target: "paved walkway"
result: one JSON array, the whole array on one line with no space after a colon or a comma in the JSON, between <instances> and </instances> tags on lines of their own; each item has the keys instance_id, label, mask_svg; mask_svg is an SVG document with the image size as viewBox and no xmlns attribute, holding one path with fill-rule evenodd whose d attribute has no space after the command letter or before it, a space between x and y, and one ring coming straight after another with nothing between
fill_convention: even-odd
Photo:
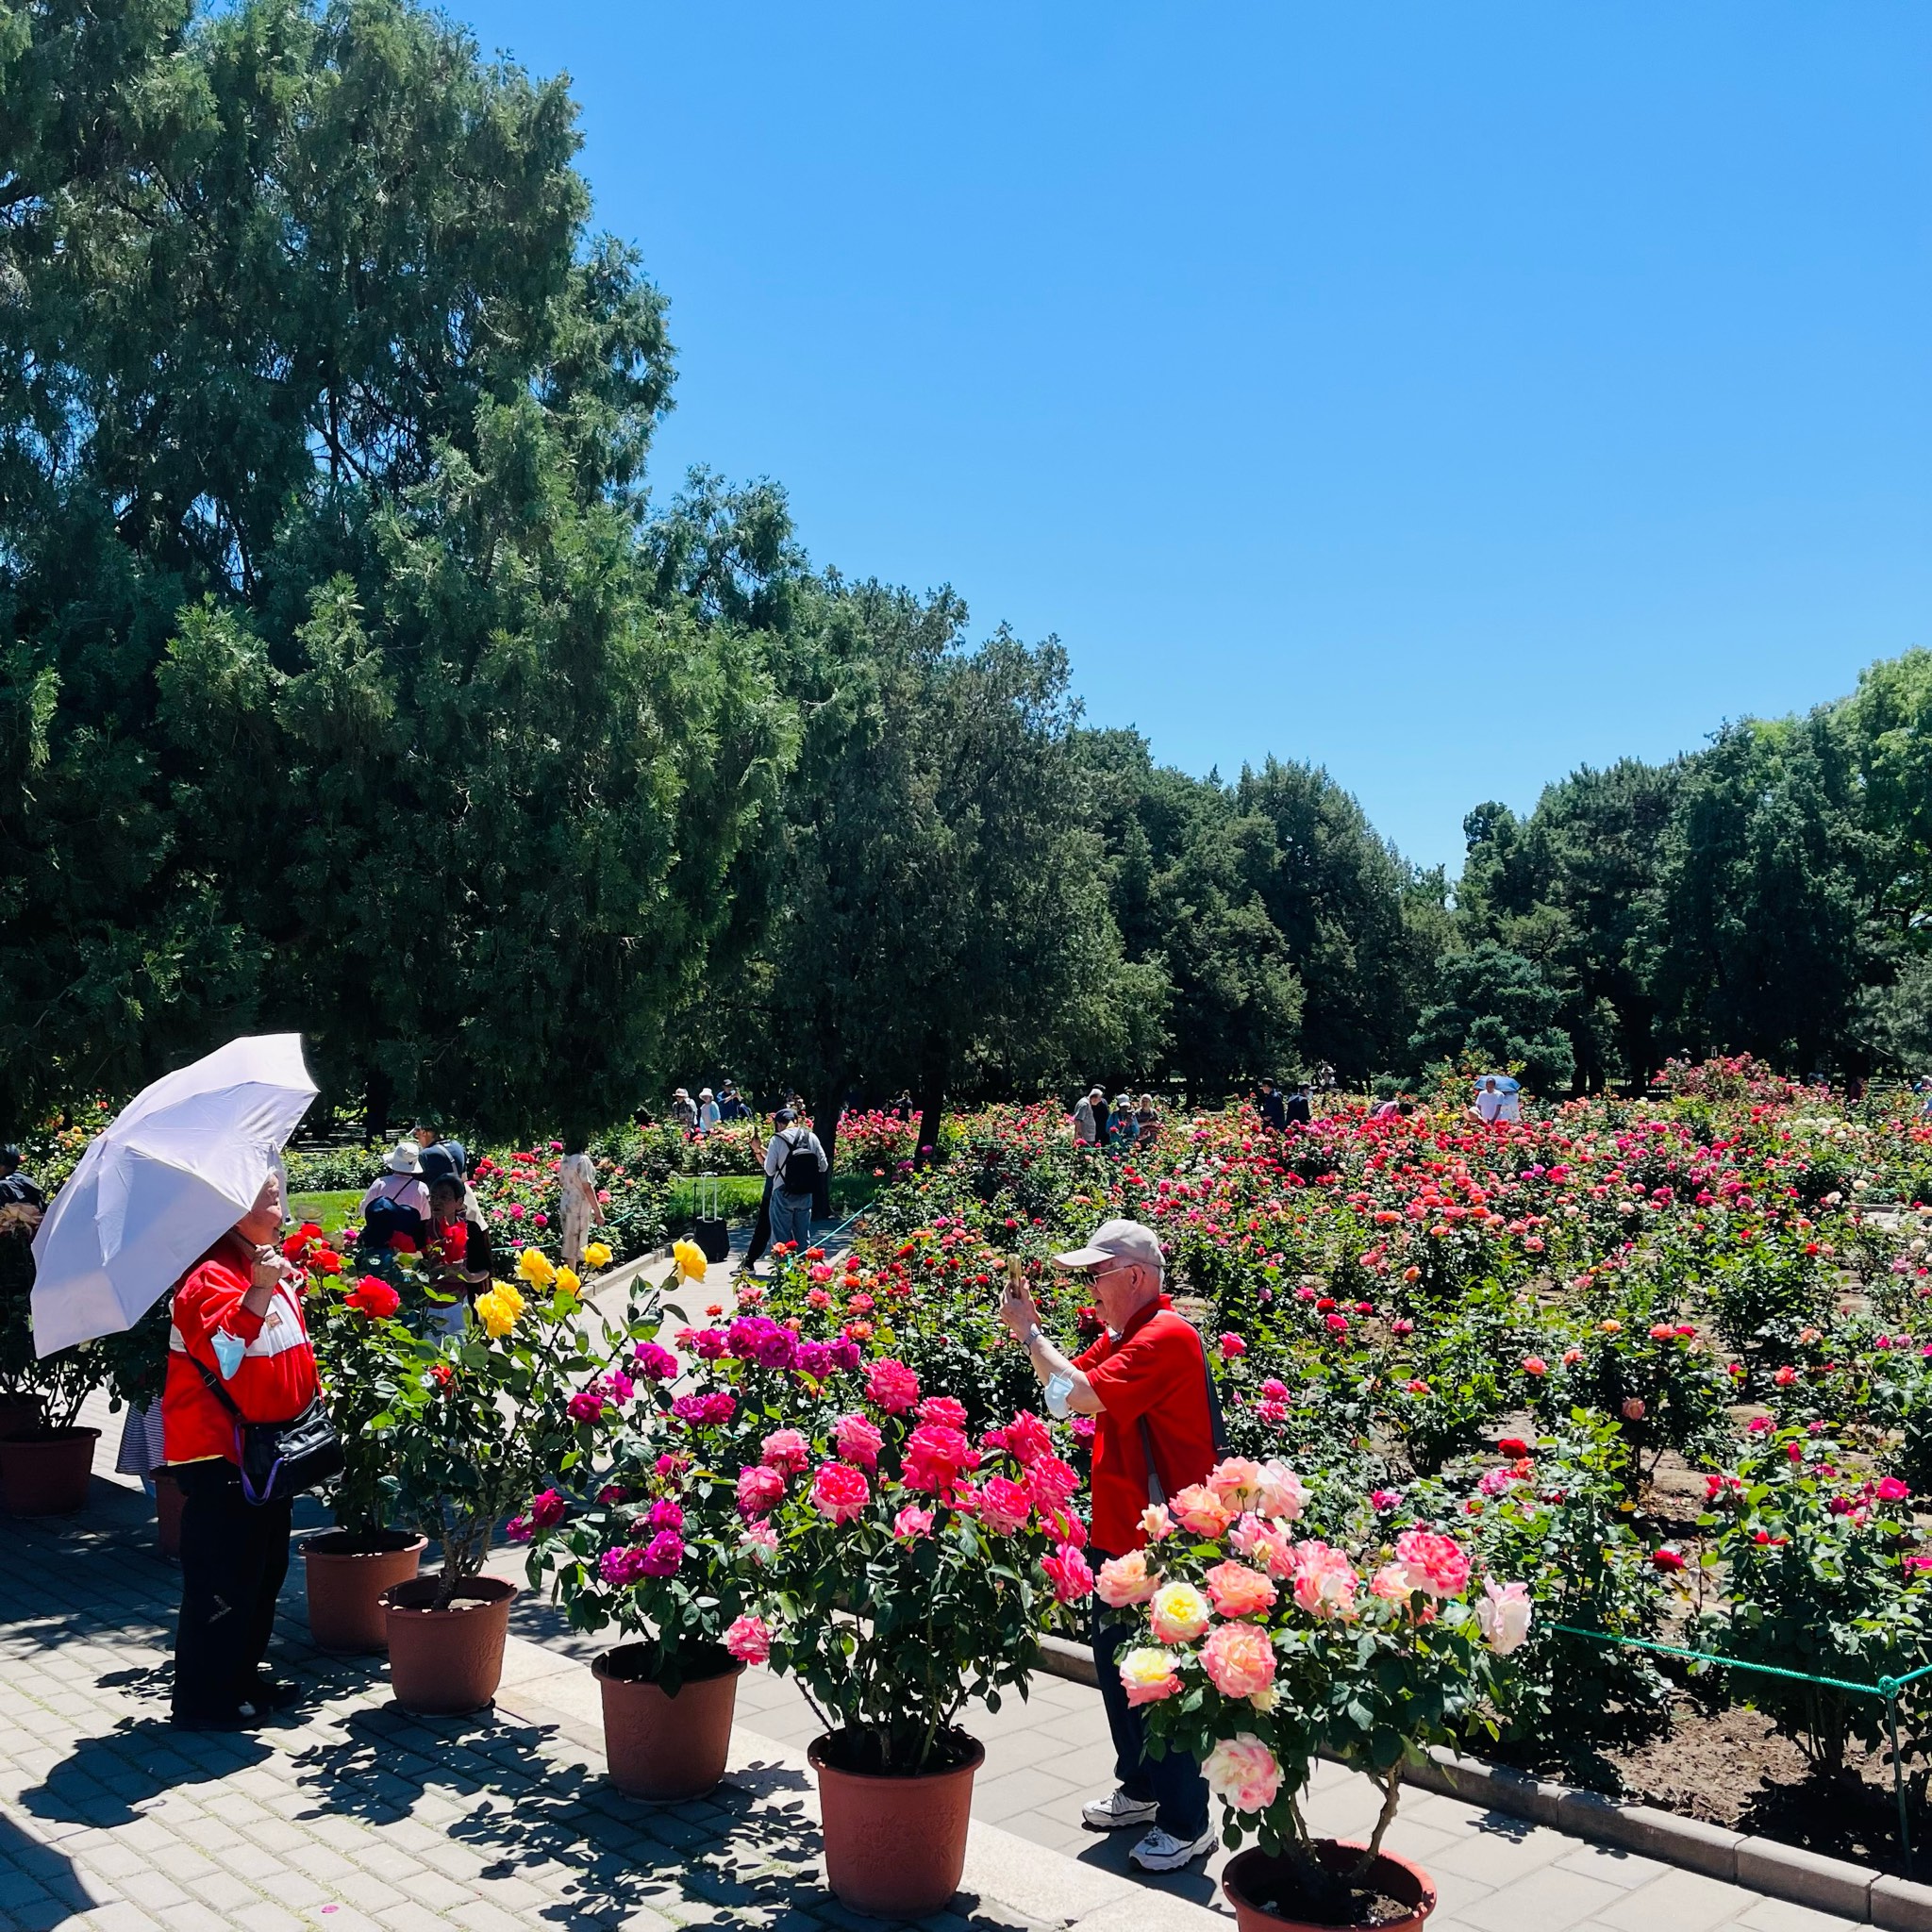
<instances>
[{"instance_id":1,"label":"paved walkway","mask_svg":"<svg viewBox=\"0 0 1932 1932\"><path fill-rule=\"evenodd\" d=\"M88 1514L46 1523L0 1519L0 1927L350 1932L507 1932L509 1927L718 1925L764 1932L861 1924L824 1890L814 1789L801 1751L818 1725L793 1686L757 1671L741 1679L730 1776L709 1801L657 1807L623 1797L604 1779L596 1689L586 1665L601 1642L569 1631L556 1609L528 1594L517 1602L503 1690L494 1712L465 1720L411 1719L391 1701L382 1659L327 1659L308 1646L299 1561L284 1598L279 1659L312 1687L305 1709L252 1736L176 1735L166 1727L166 1670L178 1575L155 1554L151 1507L138 1488L109 1474L119 1428L107 1428ZM953 1910L924 1923L934 1932L975 1925L996 1932L1214 1932L1231 1924L1214 1881L1222 1861L1157 1881L1127 1875L1128 1836L1100 1839L1079 1828L1080 1801L1108 1782L1112 1757L1096 1692L1041 1676L1028 1699L968 1716L987 1748L964 1885ZM1431 1870L1442 1900L1431 1932L1842 1932L1844 1921L1439 1796L1409 1791L1389 1842ZM1374 1804L1363 1781L1324 1767L1310 1808L1317 1830L1344 1836L1365 1829ZM721 1265L705 1292L729 1303L728 1274ZM491 1567L522 1582L517 1556L503 1552Z\"/></svg>"}]
</instances>

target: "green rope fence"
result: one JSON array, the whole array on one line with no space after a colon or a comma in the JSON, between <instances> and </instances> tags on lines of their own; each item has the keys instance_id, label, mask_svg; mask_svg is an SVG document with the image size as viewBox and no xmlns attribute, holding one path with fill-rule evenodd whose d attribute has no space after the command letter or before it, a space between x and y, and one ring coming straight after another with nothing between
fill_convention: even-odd
<instances>
[{"instance_id":1,"label":"green rope fence","mask_svg":"<svg viewBox=\"0 0 1932 1932\"><path fill-rule=\"evenodd\" d=\"M1932 1675L1932 1664L1895 1677L1884 1674L1874 1685L1810 1674L1627 1636L1561 1624L1546 1626L1561 1634L1644 1651L1670 1657L1824 1687L1854 1694L1883 1697L1890 1745L1899 1832L1907 1879L1912 1880L1914 1858L1897 1727L1898 1691L1915 1680Z\"/></svg>"}]
</instances>

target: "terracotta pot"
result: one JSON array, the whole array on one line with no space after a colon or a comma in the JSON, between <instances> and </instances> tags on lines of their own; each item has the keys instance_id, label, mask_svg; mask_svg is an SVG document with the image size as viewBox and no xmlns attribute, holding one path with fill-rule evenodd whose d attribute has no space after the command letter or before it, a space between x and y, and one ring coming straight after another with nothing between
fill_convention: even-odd
<instances>
[{"instance_id":1,"label":"terracotta pot","mask_svg":"<svg viewBox=\"0 0 1932 1932\"><path fill-rule=\"evenodd\" d=\"M465 1714L490 1705L501 1677L510 1603L518 1593L516 1585L486 1575L458 1582L452 1606L441 1610L432 1607L442 1584L439 1577L420 1577L392 1586L384 1595L391 1686L397 1702L406 1709L424 1714Z\"/></svg>"},{"instance_id":2,"label":"terracotta pot","mask_svg":"<svg viewBox=\"0 0 1932 1932\"><path fill-rule=\"evenodd\" d=\"M185 1496L178 1483L164 1467L154 1472L158 1552L165 1557L177 1560L180 1553L181 1523Z\"/></svg>"},{"instance_id":3,"label":"terracotta pot","mask_svg":"<svg viewBox=\"0 0 1932 1932\"><path fill-rule=\"evenodd\" d=\"M818 1776L828 1887L853 1911L887 1918L918 1918L942 1909L958 1890L964 1866L974 1776L985 1757L984 1747L972 1739L968 1761L943 1771L909 1775L865 1774L842 1771L826 1760L830 1737L820 1737L807 1754Z\"/></svg>"},{"instance_id":4,"label":"terracotta pot","mask_svg":"<svg viewBox=\"0 0 1932 1932\"><path fill-rule=\"evenodd\" d=\"M0 1441L0 1489L8 1513L29 1516L76 1512L86 1507L98 1428L56 1429L19 1434Z\"/></svg>"},{"instance_id":5,"label":"terracotta pot","mask_svg":"<svg viewBox=\"0 0 1932 1932\"><path fill-rule=\"evenodd\" d=\"M43 1424L44 1411L42 1398L35 1394L24 1393L16 1395L0 1396L0 1439L14 1434L38 1430Z\"/></svg>"},{"instance_id":6,"label":"terracotta pot","mask_svg":"<svg viewBox=\"0 0 1932 1932\"><path fill-rule=\"evenodd\" d=\"M686 1800L710 1791L723 1777L727 1758L737 1684L745 1665L720 1651L723 1664L701 1675L687 1675L674 1695L654 1682L624 1674L625 1663L641 1656L644 1646L631 1645L606 1652L591 1666L601 1689L608 1770L614 1784L628 1794L658 1801Z\"/></svg>"},{"instance_id":7,"label":"terracotta pot","mask_svg":"<svg viewBox=\"0 0 1932 1932\"><path fill-rule=\"evenodd\" d=\"M1289 1863L1255 1848L1239 1854L1226 1864L1220 1882L1234 1909L1239 1932L1337 1932L1333 1926L1262 1908L1276 1898L1279 1876ZM1371 1866L1364 1883L1399 1903L1412 1907L1409 1915L1376 1927L1376 1932L1418 1932L1437 1905L1437 1891L1424 1868L1384 1850ZM1315 1840L1315 1850L1323 1864L1332 1871L1344 1870L1359 1858L1366 1846L1348 1840Z\"/></svg>"},{"instance_id":8,"label":"terracotta pot","mask_svg":"<svg viewBox=\"0 0 1932 1932\"><path fill-rule=\"evenodd\" d=\"M388 1648L388 1616L383 1597L391 1588L416 1578L426 1540L403 1530L381 1530L364 1535L337 1529L306 1540L302 1545L310 1638L324 1651L350 1654L380 1654Z\"/></svg>"}]
</instances>

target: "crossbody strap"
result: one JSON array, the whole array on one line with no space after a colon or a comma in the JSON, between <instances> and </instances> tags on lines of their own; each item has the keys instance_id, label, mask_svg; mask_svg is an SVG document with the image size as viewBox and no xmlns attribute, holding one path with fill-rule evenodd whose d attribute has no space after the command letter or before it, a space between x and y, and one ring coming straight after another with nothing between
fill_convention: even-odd
<instances>
[{"instance_id":1,"label":"crossbody strap","mask_svg":"<svg viewBox=\"0 0 1932 1932\"><path fill-rule=\"evenodd\" d=\"M1211 1441L1217 1459L1224 1458L1228 1452L1228 1441L1223 1409L1208 1357L1206 1341L1196 1331L1202 1351L1202 1362L1210 1424ZM1152 1433L1144 1412L1139 1420L1139 1431L1143 1451L1149 1503L1158 1506L1166 1504L1167 1494L1157 1470Z\"/></svg>"},{"instance_id":2,"label":"crossbody strap","mask_svg":"<svg viewBox=\"0 0 1932 1932\"><path fill-rule=\"evenodd\" d=\"M209 1391L227 1410L238 1425L245 1425L246 1419L215 1373L198 1358L189 1356Z\"/></svg>"}]
</instances>

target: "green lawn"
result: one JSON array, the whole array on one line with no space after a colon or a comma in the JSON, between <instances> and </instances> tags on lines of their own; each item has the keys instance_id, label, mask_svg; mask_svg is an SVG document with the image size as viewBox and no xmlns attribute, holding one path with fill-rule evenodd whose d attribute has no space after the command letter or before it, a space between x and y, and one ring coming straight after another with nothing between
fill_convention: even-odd
<instances>
[{"instance_id":1,"label":"green lawn","mask_svg":"<svg viewBox=\"0 0 1932 1932\"><path fill-rule=\"evenodd\" d=\"M716 1176L720 1212L728 1220L750 1220L756 1216L762 1191L762 1177L754 1175ZM878 1185L870 1174L835 1174L830 1189L833 1216L843 1219L870 1201ZM673 1180L666 1210L673 1228L681 1229L693 1214L694 1189L700 1184L691 1176Z\"/></svg>"},{"instance_id":2,"label":"green lawn","mask_svg":"<svg viewBox=\"0 0 1932 1932\"><path fill-rule=\"evenodd\" d=\"M297 1223L313 1222L320 1225L325 1234L334 1234L354 1218L361 1198L362 1189L291 1194L289 1205L290 1215Z\"/></svg>"}]
</instances>

